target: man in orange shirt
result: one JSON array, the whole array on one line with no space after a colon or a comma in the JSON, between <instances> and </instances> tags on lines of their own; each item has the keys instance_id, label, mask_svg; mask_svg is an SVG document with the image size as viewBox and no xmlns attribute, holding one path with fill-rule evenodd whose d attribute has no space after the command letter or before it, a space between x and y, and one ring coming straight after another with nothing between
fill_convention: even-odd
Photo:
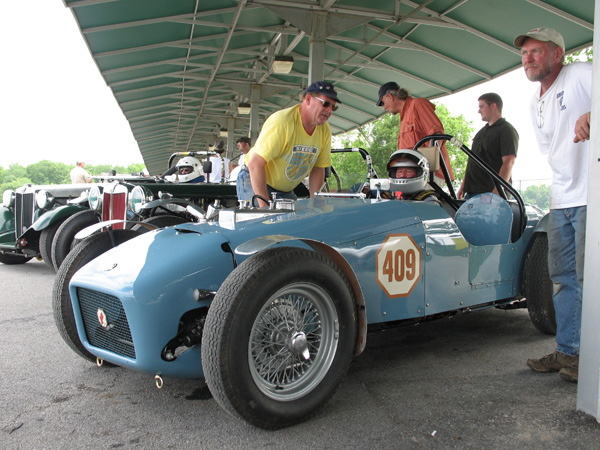
<instances>
[{"instance_id":1,"label":"man in orange shirt","mask_svg":"<svg viewBox=\"0 0 600 450\"><path fill-rule=\"evenodd\" d=\"M422 138L428 135L444 133L443 125L435 113L435 105L425 98L415 98L409 95L408 91L394 82L389 82L382 85L379 90L379 99L376 105L381 106L388 112L394 115L399 113L401 118L400 130L398 138L398 149L413 149L414 145ZM452 181L453 177L449 156L444 140L440 148ZM440 170L435 173L437 185L445 186L442 170ZM423 146L431 146L430 141Z\"/></svg>"}]
</instances>

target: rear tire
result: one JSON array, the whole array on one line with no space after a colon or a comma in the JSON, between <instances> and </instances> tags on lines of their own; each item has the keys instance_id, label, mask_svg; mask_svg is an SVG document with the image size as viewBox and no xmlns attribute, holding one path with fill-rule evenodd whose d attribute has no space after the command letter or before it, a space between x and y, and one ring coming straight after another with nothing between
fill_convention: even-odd
<instances>
[{"instance_id":1,"label":"rear tire","mask_svg":"<svg viewBox=\"0 0 600 450\"><path fill-rule=\"evenodd\" d=\"M555 312L553 300L553 284L549 276L548 267L548 242L546 233L538 233L534 235L531 247L525 261L524 280L524 293L529 314L534 326L543 333L551 335L556 335L556 327Z\"/></svg>"},{"instance_id":2,"label":"rear tire","mask_svg":"<svg viewBox=\"0 0 600 450\"><path fill-rule=\"evenodd\" d=\"M74 246L74 238L77 233L87 227L100 221L99 215L93 210L83 210L71 216L63 222L56 232L52 244L51 259L53 263L55 270L58 271L62 263Z\"/></svg>"},{"instance_id":3,"label":"rear tire","mask_svg":"<svg viewBox=\"0 0 600 450\"><path fill-rule=\"evenodd\" d=\"M96 358L83 346L78 333L69 291L69 283L74 275L82 266L114 247L108 232L101 233L92 235L81 241L68 255L58 271L53 288L52 299L54 318L56 326L62 338L73 351L84 359L95 362ZM118 245L140 234L131 230L113 230L115 241Z\"/></svg>"}]
</instances>

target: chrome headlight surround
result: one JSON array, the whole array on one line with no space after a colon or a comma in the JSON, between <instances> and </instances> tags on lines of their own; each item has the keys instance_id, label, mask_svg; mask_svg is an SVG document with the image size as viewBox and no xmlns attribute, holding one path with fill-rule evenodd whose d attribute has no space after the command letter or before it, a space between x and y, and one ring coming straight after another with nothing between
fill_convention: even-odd
<instances>
[{"instance_id":1,"label":"chrome headlight surround","mask_svg":"<svg viewBox=\"0 0 600 450\"><path fill-rule=\"evenodd\" d=\"M88 199L89 205L91 209L93 209L97 211L101 211L102 207L102 193L98 186L94 186L89 190Z\"/></svg>"},{"instance_id":2,"label":"chrome headlight surround","mask_svg":"<svg viewBox=\"0 0 600 450\"><path fill-rule=\"evenodd\" d=\"M139 214L143 205L148 202L153 201L153 194L146 188L142 186L135 186L130 193L128 203L128 209L132 211L137 214Z\"/></svg>"},{"instance_id":3,"label":"chrome headlight surround","mask_svg":"<svg viewBox=\"0 0 600 450\"><path fill-rule=\"evenodd\" d=\"M46 209L50 206L51 206L54 200L54 198L48 191L41 189L43 190L39 190L35 195L35 198L36 204L39 209Z\"/></svg>"},{"instance_id":4,"label":"chrome headlight surround","mask_svg":"<svg viewBox=\"0 0 600 450\"><path fill-rule=\"evenodd\" d=\"M2 205L7 208L9 208L13 206L15 202L15 191L13 190L5 190L3 193L2 201Z\"/></svg>"}]
</instances>

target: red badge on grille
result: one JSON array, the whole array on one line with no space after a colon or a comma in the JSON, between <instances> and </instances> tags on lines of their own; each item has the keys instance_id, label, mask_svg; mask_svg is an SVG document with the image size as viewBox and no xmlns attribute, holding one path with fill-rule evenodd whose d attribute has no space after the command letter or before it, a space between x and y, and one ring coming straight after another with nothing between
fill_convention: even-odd
<instances>
[{"instance_id":1,"label":"red badge on grille","mask_svg":"<svg viewBox=\"0 0 600 450\"><path fill-rule=\"evenodd\" d=\"M99 308L98 307L97 313L97 317L100 324L104 329L107 329L108 327L108 320L106 315L103 309Z\"/></svg>"}]
</instances>

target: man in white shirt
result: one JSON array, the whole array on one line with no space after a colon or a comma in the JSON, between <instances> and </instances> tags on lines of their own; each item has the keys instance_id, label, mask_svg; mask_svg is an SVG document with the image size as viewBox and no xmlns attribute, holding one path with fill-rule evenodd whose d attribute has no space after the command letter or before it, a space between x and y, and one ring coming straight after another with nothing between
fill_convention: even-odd
<instances>
[{"instance_id":1,"label":"man in white shirt","mask_svg":"<svg viewBox=\"0 0 600 450\"><path fill-rule=\"evenodd\" d=\"M559 372L562 379L577 382L578 372L583 276L586 216L589 145L589 132L592 86L592 64L581 62L564 65L564 39L556 30L549 28L536 28L516 38L513 45L521 48L522 62L527 78L540 84L530 103L530 110L533 126L540 151L547 158L553 172L550 200L550 209L547 235L549 251L548 264L550 276L556 287L553 296L557 328L555 352L538 359L529 359L526 364L536 372Z\"/></svg>"},{"instance_id":2,"label":"man in white shirt","mask_svg":"<svg viewBox=\"0 0 600 450\"><path fill-rule=\"evenodd\" d=\"M76 165L70 172L71 184L79 184L90 183L92 182L92 178L84 168L85 166L85 162L77 162Z\"/></svg>"},{"instance_id":3,"label":"man in white shirt","mask_svg":"<svg viewBox=\"0 0 600 450\"><path fill-rule=\"evenodd\" d=\"M208 182L213 183L223 183L229 181L230 171L233 169L232 164L229 158L223 157L223 153L225 152L225 145L223 140L217 140L214 145L214 151L218 154L215 156L211 156L209 159L212 164L212 169L208 177Z\"/></svg>"}]
</instances>

